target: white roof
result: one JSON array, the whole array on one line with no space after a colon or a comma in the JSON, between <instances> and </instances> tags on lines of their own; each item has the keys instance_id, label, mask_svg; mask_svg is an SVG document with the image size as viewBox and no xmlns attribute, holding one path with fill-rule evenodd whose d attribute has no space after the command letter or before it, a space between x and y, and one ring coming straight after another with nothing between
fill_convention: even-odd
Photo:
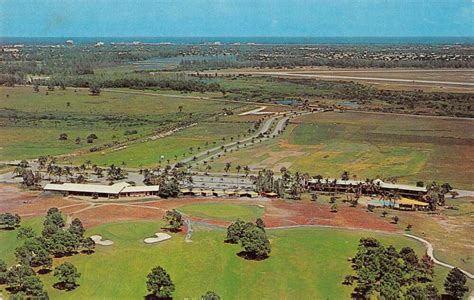
<instances>
[{"instance_id":1,"label":"white roof","mask_svg":"<svg viewBox=\"0 0 474 300\"><path fill-rule=\"evenodd\" d=\"M398 184L386 183L379 179L376 180L374 180L374 183L379 183L379 184L382 188L393 189L407 190L414 191L426 192L428 188L424 187L419 187L410 185L402 184Z\"/></svg>"},{"instance_id":2,"label":"white roof","mask_svg":"<svg viewBox=\"0 0 474 300\"><path fill-rule=\"evenodd\" d=\"M378 184L381 188L390 189L406 190L413 191L426 192L428 188L424 187L419 187L410 185L402 184L398 184L386 183L379 179L377 179L373 181L374 184ZM355 180L345 180L337 179L335 184L342 185L354 185L363 184L367 183L365 181ZM311 183L318 183L317 179L312 179L308 181ZM322 183L326 183L326 179L321 179L320 182ZM334 182L334 179L328 179L330 183Z\"/></svg>"},{"instance_id":3,"label":"white roof","mask_svg":"<svg viewBox=\"0 0 474 300\"><path fill-rule=\"evenodd\" d=\"M123 193L136 192L155 192L159 191L159 185L155 185L153 186L128 186L124 188L121 192Z\"/></svg>"},{"instance_id":4,"label":"white roof","mask_svg":"<svg viewBox=\"0 0 474 300\"><path fill-rule=\"evenodd\" d=\"M47 184L44 188L44 190L59 191L82 192L97 193L118 194L126 187L130 184L123 182L119 182L121 183L116 183L112 185L106 185L84 184L69 183L59 184Z\"/></svg>"},{"instance_id":5,"label":"white roof","mask_svg":"<svg viewBox=\"0 0 474 300\"><path fill-rule=\"evenodd\" d=\"M144 192L159 191L159 186L132 186L125 182L122 182L111 185L83 184L68 183L60 184L47 184L43 190L52 191L80 192L95 193L99 193L114 194L134 192Z\"/></svg>"}]
</instances>

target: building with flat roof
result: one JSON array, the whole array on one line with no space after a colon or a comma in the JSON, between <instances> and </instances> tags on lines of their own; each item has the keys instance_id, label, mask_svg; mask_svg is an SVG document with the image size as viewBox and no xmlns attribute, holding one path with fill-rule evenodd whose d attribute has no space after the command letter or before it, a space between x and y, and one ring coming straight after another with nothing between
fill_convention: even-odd
<instances>
[{"instance_id":1,"label":"building with flat roof","mask_svg":"<svg viewBox=\"0 0 474 300\"><path fill-rule=\"evenodd\" d=\"M129 197L138 197L158 195L159 189L159 185L151 186L133 186L130 184L125 182L122 182L111 185L85 184L70 183L56 184L47 184L43 189L44 191L59 192L63 193L65 195L87 196L94 197L110 198Z\"/></svg>"}]
</instances>

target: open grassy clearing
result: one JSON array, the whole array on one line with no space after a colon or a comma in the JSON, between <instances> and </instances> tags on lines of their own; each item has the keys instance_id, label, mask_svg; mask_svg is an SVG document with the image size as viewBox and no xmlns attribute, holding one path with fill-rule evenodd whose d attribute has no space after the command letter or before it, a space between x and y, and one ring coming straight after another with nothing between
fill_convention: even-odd
<instances>
[{"instance_id":1,"label":"open grassy clearing","mask_svg":"<svg viewBox=\"0 0 474 300\"><path fill-rule=\"evenodd\" d=\"M263 208L260 208L255 205L242 205L219 203L201 203L197 204L192 204L180 207L179 206L179 211L185 214L197 217L207 219L213 219L229 221L234 221L239 218L246 221L254 222L258 218L262 216L263 212Z\"/></svg>"},{"instance_id":2,"label":"open grassy clearing","mask_svg":"<svg viewBox=\"0 0 474 300\"><path fill-rule=\"evenodd\" d=\"M34 93L32 87L16 87L12 88L0 87L0 141L0 160L9 160L29 158L34 158L40 155L54 155L66 153L81 149L87 150L92 147L114 141L125 142L131 138L138 138L149 135L156 131L166 131L179 124L196 122L223 117L222 113L224 108L239 112L247 109L245 104L240 104L209 100L182 98L180 93L170 92L172 96L162 95L158 92L153 91L156 96L110 92L103 91L100 96L90 96L86 89L73 89L50 91L46 94L46 88L40 88L40 93ZM94 133L100 138L92 144L86 143L86 138L90 133ZM68 141L59 141L58 138L61 133L68 134ZM137 134L126 136L125 131L137 130ZM75 144L76 137L81 137L81 143ZM200 94L192 95L198 97Z\"/></svg>"},{"instance_id":3,"label":"open grassy clearing","mask_svg":"<svg viewBox=\"0 0 474 300\"><path fill-rule=\"evenodd\" d=\"M374 236L386 245L392 244L399 249L404 246L413 247L420 256L424 250L420 244L398 235L380 234L343 230L317 228L309 229L273 230L268 232L272 245L272 253L269 259L262 261L248 261L237 256L241 246L224 244L225 231L199 228L193 233L193 243L185 243L183 234L174 234L172 239L161 244L145 245L142 239L152 235L160 229L160 222L141 221L106 224L88 230L87 234L99 234L114 241L114 245L107 247L99 246L93 255L79 255L55 260L55 265L65 260L72 262L82 274L78 288L71 292L58 291L53 288L54 279L51 273L41 277L52 299L103 299L113 295L117 299L139 299L146 295L146 276L152 267L160 264L168 271L177 288L173 296L177 299L196 298L208 290L215 290L223 299L273 299L277 298L296 299L308 298L315 299L343 299L348 297L352 288L341 284L343 277L351 272L350 264L346 259L355 253L359 238L369 236ZM0 231L0 240L8 242L8 249L2 252L0 257L6 259L9 263L13 263L13 257L5 255L20 243L14 238L16 231ZM437 269L436 283L440 289L446 274L445 270Z\"/></svg>"},{"instance_id":4,"label":"open grassy clearing","mask_svg":"<svg viewBox=\"0 0 474 300\"><path fill-rule=\"evenodd\" d=\"M436 119L405 116L356 113L324 113L301 117L295 120L296 124L291 124L281 139L263 143L248 149L228 154L213 165L214 169L221 169L227 161L250 166L254 169L271 168L278 172L283 165L291 170L332 177L339 176L345 169L359 178L371 177L395 178L399 181L414 184L417 180L428 181L449 182L457 188L473 189L474 174L472 170L473 162L471 154L474 150L474 122L466 120Z\"/></svg>"},{"instance_id":5,"label":"open grassy clearing","mask_svg":"<svg viewBox=\"0 0 474 300\"><path fill-rule=\"evenodd\" d=\"M160 158L163 154L165 158L164 165L169 158L172 163L176 161L175 155L179 160L192 155L209 148L215 147L214 142L218 145L223 143L222 138L226 137L227 141L231 136L236 137L240 135L246 134L248 129L252 127L252 123L228 123L213 122L209 123L203 123L196 126L185 129L167 137L147 142L132 144L125 149L117 151L110 151L90 153L72 159L74 163L81 163L88 159L93 163L99 165L121 164L124 161L128 167L146 167L160 164ZM189 151L192 146L193 151ZM200 146L200 151L197 150Z\"/></svg>"}]
</instances>

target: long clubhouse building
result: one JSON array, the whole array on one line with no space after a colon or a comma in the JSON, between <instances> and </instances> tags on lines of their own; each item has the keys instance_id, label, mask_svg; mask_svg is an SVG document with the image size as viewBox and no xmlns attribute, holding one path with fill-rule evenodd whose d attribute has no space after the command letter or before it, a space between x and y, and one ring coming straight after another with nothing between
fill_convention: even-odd
<instances>
[{"instance_id":1,"label":"long clubhouse building","mask_svg":"<svg viewBox=\"0 0 474 300\"><path fill-rule=\"evenodd\" d=\"M42 189L45 191L56 192L60 192L66 195L87 196L94 197L109 198L132 197L138 197L158 195L159 189L159 185L151 186L133 186L125 182L121 182L110 185L84 184L69 183L59 184L48 184Z\"/></svg>"}]
</instances>

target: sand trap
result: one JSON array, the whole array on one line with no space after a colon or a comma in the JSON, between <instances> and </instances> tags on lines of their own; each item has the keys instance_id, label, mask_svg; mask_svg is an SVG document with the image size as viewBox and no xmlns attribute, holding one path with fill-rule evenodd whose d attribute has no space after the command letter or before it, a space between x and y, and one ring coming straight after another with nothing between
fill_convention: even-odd
<instances>
[{"instance_id":1,"label":"sand trap","mask_svg":"<svg viewBox=\"0 0 474 300\"><path fill-rule=\"evenodd\" d=\"M150 238L148 238L144 239L144 242L148 244L150 244L159 242L167 240L171 238L172 237L168 234L164 233L155 233L156 237Z\"/></svg>"},{"instance_id":2,"label":"sand trap","mask_svg":"<svg viewBox=\"0 0 474 300\"><path fill-rule=\"evenodd\" d=\"M109 240L102 240L102 236L98 235L94 235L90 237L95 243L96 244L105 246L109 246L113 244L113 241Z\"/></svg>"}]
</instances>

